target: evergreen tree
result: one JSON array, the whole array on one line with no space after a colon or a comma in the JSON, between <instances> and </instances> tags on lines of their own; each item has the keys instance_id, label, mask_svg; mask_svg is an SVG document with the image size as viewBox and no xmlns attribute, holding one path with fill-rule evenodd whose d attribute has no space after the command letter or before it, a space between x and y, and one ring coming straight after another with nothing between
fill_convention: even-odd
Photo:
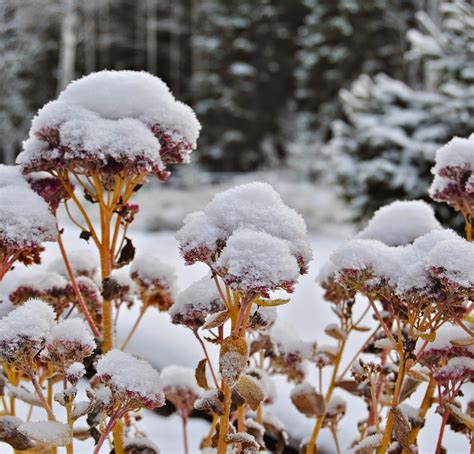
<instances>
[{"instance_id":1,"label":"evergreen tree","mask_svg":"<svg viewBox=\"0 0 474 454\"><path fill-rule=\"evenodd\" d=\"M269 1L265 0L202 0L196 7L193 41L193 92L195 99L194 106L206 132L200 143L201 160L212 168L231 171L254 169L269 156L283 157L285 153L282 143L281 127L293 90L293 70L295 62L296 45L294 37L304 15L305 10L299 2L292 0Z\"/></svg>"},{"instance_id":2,"label":"evergreen tree","mask_svg":"<svg viewBox=\"0 0 474 454\"><path fill-rule=\"evenodd\" d=\"M339 117L341 113L337 94L340 89L348 86L361 74L373 75L379 72L384 72L394 77L400 77L404 72L403 54L407 48L406 33L413 21L416 3L411 0L304 0L311 12L306 17L304 23L299 32L299 41L301 48L297 73L299 85L298 96L303 110L306 114L307 128L312 129L317 126L324 133L332 120Z\"/></svg>"},{"instance_id":3,"label":"evergreen tree","mask_svg":"<svg viewBox=\"0 0 474 454\"><path fill-rule=\"evenodd\" d=\"M474 118L473 89L471 85L474 42L474 6L460 0L442 2L440 8L440 22L439 27L423 13L420 17L423 31L410 32L409 36L412 43L411 57L424 66L424 71L429 77L423 90L413 89L403 82L381 74L372 79L362 75L349 90L341 90L340 97L346 118L335 122L332 128L333 138L323 150L333 163L334 176L343 189L345 198L349 201L356 219L369 218L375 209L395 199L420 198L428 199L427 189L432 179L430 172L436 150L454 136L467 136L474 131ZM439 210L441 217L448 216L440 205Z\"/></svg>"}]
</instances>

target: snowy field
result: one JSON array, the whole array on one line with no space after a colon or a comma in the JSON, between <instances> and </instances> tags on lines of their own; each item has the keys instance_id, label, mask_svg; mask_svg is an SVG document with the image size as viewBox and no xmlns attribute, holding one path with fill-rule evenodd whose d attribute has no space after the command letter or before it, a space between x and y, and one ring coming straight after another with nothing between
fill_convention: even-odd
<instances>
[{"instance_id":1,"label":"snowy field","mask_svg":"<svg viewBox=\"0 0 474 454\"><path fill-rule=\"evenodd\" d=\"M325 261L331 252L343 239L334 235L314 234L310 237L315 255L308 274L301 278L290 303L279 308L279 319L291 325L303 340L316 340L320 344L331 344L332 340L324 334L324 326L335 321L328 302L323 301L321 289L313 282L319 268ZM148 359L159 369L171 363L195 368L197 362L203 355L194 338L186 328L170 324L169 315L149 309L139 329L129 346L129 350ZM172 232L152 233L135 229L130 235L139 253L149 250L160 253L165 261L176 267L179 287L183 289L204 275L207 271L204 265L185 266L181 258ZM139 428L160 447L162 454L182 453L181 442L182 438L180 421L177 416L163 417L146 412ZM314 423L296 411L289 398L291 386L282 375L276 378L278 396L276 402L268 409L284 423L293 441L309 436ZM343 452L348 452L347 447L356 433L358 420L363 419L365 410L359 400L342 391L336 393L347 400L348 406L347 414L340 424L340 439ZM420 454L433 453L436 439L432 434L437 433L441 418L434 414L434 406L430 411L426 426L419 438ZM190 446L193 453L199 453L198 447L202 437L206 434L209 426L206 421L192 418L189 423ZM469 452L467 438L453 433L447 430L445 445L450 446L449 454L463 454ZM65 243L71 245L69 251L84 250L90 247L85 241L77 239L77 230L67 227L65 231ZM131 311L122 313L119 324L119 336L124 337L137 316L139 307L135 307ZM325 429L321 434L320 441L321 453L335 453L329 431ZM346 361L351 357L365 337L363 333L353 337L349 344ZM76 442L75 454L90 454L93 446L90 442ZM5 277L3 292L7 292L17 273L22 271L19 267ZM44 256L44 263L48 262L57 254L56 245L50 244ZM38 420L44 417L40 408L33 411L33 419ZM13 451L3 444L0 448L0 454L9 454ZM418 392L412 401L414 406L421 401L421 396ZM310 381L316 383L315 373L310 375ZM473 396L473 386L465 388ZM357 304L359 310L363 309L364 301ZM79 419L77 426L86 425ZM374 323L367 318L366 325ZM105 446L104 454L109 451ZM217 355L217 349L212 354Z\"/></svg>"}]
</instances>

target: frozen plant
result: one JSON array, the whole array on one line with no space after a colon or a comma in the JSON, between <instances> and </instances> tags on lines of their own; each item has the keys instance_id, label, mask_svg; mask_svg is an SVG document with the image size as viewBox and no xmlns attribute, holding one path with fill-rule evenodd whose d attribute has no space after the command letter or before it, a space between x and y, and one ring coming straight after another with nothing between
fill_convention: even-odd
<instances>
[{"instance_id":1,"label":"frozen plant","mask_svg":"<svg viewBox=\"0 0 474 454\"><path fill-rule=\"evenodd\" d=\"M365 228L356 237L335 250L317 279L325 291L325 295L340 323L326 326L325 333L337 340L338 345L328 363L333 369L332 377L324 392L311 389L304 394L308 403L323 398L320 414L308 413L308 409L298 401L294 401L298 409L309 416L317 417L314 430L306 448L308 454L314 453L321 428L332 426L330 409L334 391L339 387L363 399L368 409L367 418L359 424L359 434L354 446L354 452L375 452L381 454L398 449L405 453L415 452L418 435L433 400L433 394L438 389L438 412L443 416L436 451L441 454L444 430L450 415L454 416L461 427L469 427L468 417L460 410L461 387L472 380L472 344L473 332L469 322L474 288L474 250L471 244L452 231L443 229L434 216L432 209L424 201L393 202L378 210ZM369 330L360 323L370 310L378 324L342 372L340 371L345 347L352 332ZM415 416L406 402L421 383L426 383L425 395ZM364 302L363 314L354 320L355 309L359 304L357 296ZM353 380L344 378L350 370ZM337 433L333 432L336 447Z\"/></svg>"},{"instance_id":2,"label":"frozen plant","mask_svg":"<svg viewBox=\"0 0 474 454\"><path fill-rule=\"evenodd\" d=\"M194 404L201 394L201 390L196 382L194 370L183 367L171 365L162 370L160 376L161 386L167 400L173 404L182 421L183 433L183 438L184 452L187 454L189 453L187 430L187 420L191 412L194 408Z\"/></svg>"},{"instance_id":3,"label":"frozen plant","mask_svg":"<svg viewBox=\"0 0 474 454\"><path fill-rule=\"evenodd\" d=\"M17 260L27 265L40 262L40 254L43 250L42 243L56 240L56 233L54 217L50 214L47 204L30 188L28 183L22 176L19 167L0 165L0 281Z\"/></svg>"},{"instance_id":4,"label":"frozen plant","mask_svg":"<svg viewBox=\"0 0 474 454\"><path fill-rule=\"evenodd\" d=\"M26 264L38 262L42 242L57 240L62 259L51 262L50 269L41 271L43 277L27 276L9 296L19 305L29 297L40 297L54 304L60 327L68 327L77 333L76 315L83 317L88 324L99 350L106 353L116 347L115 326L119 309L141 300L142 305L141 316L152 305L165 312L175 300L174 276L165 263L157 270L158 262L150 254L139 257L130 270L132 279L126 280L116 272L133 261L136 252L127 230L140 209L131 199L151 175L165 182L170 172L166 166L189 163L199 135L200 125L192 109L176 99L162 79L145 72L125 71L100 71L74 81L55 99L40 109L31 124L29 135L17 160L18 167L0 167L0 208L3 212L0 233L2 261L1 278L17 259ZM93 352L80 342L66 345L54 337L40 356L49 370L60 368L62 375L73 362L81 362ZM68 254L58 219L59 210L64 210L82 239L92 243L98 252L98 260L89 253ZM123 415L107 414L113 427L115 453L124 454L121 417L131 410L128 405ZM71 420L74 409L70 399L63 396L58 399L65 405ZM117 346L124 348L136 328L134 328L123 345ZM91 209L95 209L97 218L92 215Z\"/></svg>"},{"instance_id":5,"label":"frozen plant","mask_svg":"<svg viewBox=\"0 0 474 454\"><path fill-rule=\"evenodd\" d=\"M211 271L210 278L204 278L179 295L169 312L174 323L181 324L192 330L204 351L205 359L199 363L196 373L199 385L208 393L196 402L196 407L210 412L214 418L209 435L203 442L203 446L217 448L218 454L223 454L234 445L240 445L244 451L255 452L265 448L261 432L245 419L249 409L256 412L256 423L261 427L263 420L262 406L267 399L266 394L269 388L265 369L271 367L264 355L268 347L268 331L277 319L273 307L289 302L272 294L278 290L291 293L299 276L305 273L312 255L306 234L306 226L301 216L283 203L280 197L269 184L262 183L250 183L230 189L219 194L200 212L190 214L184 221L184 225L177 235L182 255L187 265L203 261ZM220 347L219 363L220 384L205 344L199 333L199 329L208 331L212 337L206 338ZM262 373L249 374L248 363L253 357ZM208 385L206 375L206 364L209 368L215 389ZM232 422L235 417L237 421L235 429ZM249 342L251 334L253 342Z\"/></svg>"}]
</instances>

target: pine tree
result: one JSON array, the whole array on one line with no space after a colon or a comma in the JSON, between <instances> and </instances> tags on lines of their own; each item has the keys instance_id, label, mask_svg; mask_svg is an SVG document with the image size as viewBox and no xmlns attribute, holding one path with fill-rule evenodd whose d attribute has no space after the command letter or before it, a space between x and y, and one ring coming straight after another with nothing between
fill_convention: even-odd
<instances>
[{"instance_id":1,"label":"pine tree","mask_svg":"<svg viewBox=\"0 0 474 454\"><path fill-rule=\"evenodd\" d=\"M317 126L324 133L332 120L339 117L341 112L337 94L340 89L349 86L361 73L373 75L379 72L384 72L394 77L402 76L404 67L403 54L407 48L406 33L413 21L415 10L413 1L377 0L305 0L311 12L306 17L304 23L299 32L299 40L301 48L298 67L296 72L299 84L298 96L302 109L306 113L307 128L312 129Z\"/></svg>"},{"instance_id":2,"label":"pine tree","mask_svg":"<svg viewBox=\"0 0 474 454\"><path fill-rule=\"evenodd\" d=\"M419 15L423 31L412 31L408 34L413 45L409 56L423 67L424 73L430 77L424 81L424 90L411 88L405 83L382 74L372 79L365 75L360 77L349 90L341 90L340 97L343 107L345 118L334 123L332 129L333 137L324 150L324 155L329 157L333 164L334 177L343 189L344 195L352 207L355 219L364 219L371 216L375 209L395 199L428 198L427 190L432 178L430 172L436 150L454 136L468 136L474 129L474 112L472 78L474 39L474 7L461 0L446 1L440 4L440 22L439 26L424 13ZM449 216L440 205L439 211L440 217Z\"/></svg>"},{"instance_id":3,"label":"pine tree","mask_svg":"<svg viewBox=\"0 0 474 454\"><path fill-rule=\"evenodd\" d=\"M247 170L255 168L270 155L282 158L285 153L281 138L282 130L281 126L294 86L293 71L295 60L296 44L293 38L305 12L301 3L290 0L269 1L265 0L204 0L196 5L193 42L193 92L195 96L194 106L207 134L200 142L201 160L212 168L224 170Z\"/></svg>"}]
</instances>

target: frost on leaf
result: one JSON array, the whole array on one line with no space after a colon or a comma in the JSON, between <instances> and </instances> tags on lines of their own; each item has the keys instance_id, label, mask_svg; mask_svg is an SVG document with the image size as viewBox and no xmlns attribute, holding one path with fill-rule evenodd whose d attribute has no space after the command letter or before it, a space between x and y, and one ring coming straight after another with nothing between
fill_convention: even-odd
<instances>
[{"instance_id":1,"label":"frost on leaf","mask_svg":"<svg viewBox=\"0 0 474 454\"><path fill-rule=\"evenodd\" d=\"M55 447L56 446L65 446L71 442L71 438L68 425L54 421L41 421L39 422L26 422L21 424L18 429L21 433L40 443Z\"/></svg>"},{"instance_id":2,"label":"frost on leaf","mask_svg":"<svg viewBox=\"0 0 474 454\"><path fill-rule=\"evenodd\" d=\"M324 415L325 411L325 404L324 397L316 391L314 387L307 382L295 386L291 393L291 400L299 412L308 417L316 417Z\"/></svg>"},{"instance_id":3,"label":"frost on leaf","mask_svg":"<svg viewBox=\"0 0 474 454\"><path fill-rule=\"evenodd\" d=\"M240 396L242 397L252 410L256 411L260 404L264 401L265 397L264 387L262 383L256 378L250 375L245 374L240 377L238 381L235 385L235 389Z\"/></svg>"},{"instance_id":4,"label":"frost on leaf","mask_svg":"<svg viewBox=\"0 0 474 454\"><path fill-rule=\"evenodd\" d=\"M235 336L228 336L223 342L221 346L219 360L219 371L225 383L226 383L230 386L234 386L247 366L248 360L248 347L245 339Z\"/></svg>"},{"instance_id":5,"label":"frost on leaf","mask_svg":"<svg viewBox=\"0 0 474 454\"><path fill-rule=\"evenodd\" d=\"M16 450L26 450L35 446L35 442L28 436L19 431L18 428L24 423L20 418L13 416L0 416L0 441L8 444Z\"/></svg>"}]
</instances>

